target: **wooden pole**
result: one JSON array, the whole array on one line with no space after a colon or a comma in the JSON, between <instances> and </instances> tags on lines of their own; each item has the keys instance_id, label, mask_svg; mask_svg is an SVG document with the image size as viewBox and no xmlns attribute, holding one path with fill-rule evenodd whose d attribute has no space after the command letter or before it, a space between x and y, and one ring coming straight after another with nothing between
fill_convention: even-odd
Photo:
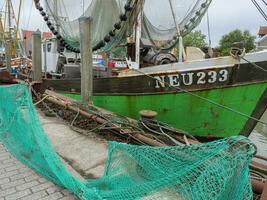
<instances>
[{"instance_id":1,"label":"wooden pole","mask_svg":"<svg viewBox=\"0 0 267 200\"><path fill-rule=\"evenodd\" d=\"M83 17L79 19L80 38L81 50L81 92L82 102L83 104L87 104L92 102L93 84L93 67L92 56L93 58L92 51L91 30L92 19L87 17Z\"/></svg>"},{"instance_id":2,"label":"wooden pole","mask_svg":"<svg viewBox=\"0 0 267 200\"><path fill-rule=\"evenodd\" d=\"M33 55L32 59L33 71L33 80L36 81L42 81L42 62L41 39L41 33L42 32L38 31L34 33L33 32L32 39L32 45Z\"/></svg>"},{"instance_id":3,"label":"wooden pole","mask_svg":"<svg viewBox=\"0 0 267 200\"><path fill-rule=\"evenodd\" d=\"M9 72L11 73L12 72L11 63L11 50L12 42L9 38L7 41L6 39L5 48L5 53L6 67L8 71Z\"/></svg>"}]
</instances>

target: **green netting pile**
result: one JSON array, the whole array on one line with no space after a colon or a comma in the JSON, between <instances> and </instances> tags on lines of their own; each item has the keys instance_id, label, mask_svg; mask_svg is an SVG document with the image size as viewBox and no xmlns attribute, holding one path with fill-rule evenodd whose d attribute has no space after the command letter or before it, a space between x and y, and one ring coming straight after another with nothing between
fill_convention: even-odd
<instances>
[{"instance_id":1,"label":"green netting pile","mask_svg":"<svg viewBox=\"0 0 267 200\"><path fill-rule=\"evenodd\" d=\"M145 200L150 199L208 200L218 199L225 200L241 200L252 199L252 193L251 184L249 178L249 164L255 151L254 147L249 140L243 137L234 137L205 144L195 145L182 147L178 146L172 147L160 147L136 146L111 142L109 144L109 156L106 164L105 173L102 178L95 180L78 180L64 167L40 124L36 111L32 103L30 94L26 86L21 84L9 86L0 86L0 139L13 155L28 166L57 184L66 188L82 199L88 199L92 200L97 199L141 199Z\"/></svg>"}]
</instances>

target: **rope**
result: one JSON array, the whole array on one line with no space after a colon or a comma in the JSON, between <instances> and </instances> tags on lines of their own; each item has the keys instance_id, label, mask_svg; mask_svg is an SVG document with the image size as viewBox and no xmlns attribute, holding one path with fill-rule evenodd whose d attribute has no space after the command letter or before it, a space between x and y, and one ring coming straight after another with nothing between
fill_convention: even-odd
<instances>
[{"instance_id":1,"label":"rope","mask_svg":"<svg viewBox=\"0 0 267 200\"><path fill-rule=\"evenodd\" d=\"M169 88L173 88L188 94L202 100L210 103L214 105L222 108L229 111L244 117L255 121L264 125L267 125L267 122L262 121L254 117L252 117L246 114L236 110L227 106L222 105L214 101L204 97L198 95L186 90L181 88L182 87L177 86L173 86L166 82L162 81L161 82L163 83L169 87ZM158 80L152 76L141 71L137 69L130 69L132 70L142 74L154 80Z\"/></svg>"},{"instance_id":2,"label":"rope","mask_svg":"<svg viewBox=\"0 0 267 200\"><path fill-rule=\"evenodd\" d=\"M72 122L71 123L71 128L74 124L74 123L78 117L80 113L80 108L79 108L77 113Z\"/></svg>"},{"instance_id":3,"label":"rope","mask_svg":"<svg viewBox=\"0 0 267 200\"><path fill-rule=\"evenodd\" d=\"M43 101L49 97L52 97L49 95L47 95L40 100L33 105L36 106L43 102Z\"/></svg>"},{"instance_id":4,"label":"rope","mask_svg":"<svg viewBox=\"0 0 267 200\"><path fill-rule=\"evenodd\" d=\"M231 47L230 54L233 58L240 60L241 59L252 65L256 68L258 68L265 72L267 72L267 70L261 67L255 63L250 61L245 58L244 58L246 53L246 49L245 48L241 49L236 47L232 48Z\"/></svg>"},{"instance_id":5,"label":"rope","mask_svg":"<svg viewBox=\"0 0 267 200\"><path fill-rule=\"evenodd\" d=\"M242 59L255 67L258 68L267 73L267 70L261 67L255 63L252 62L243 57L239 57Z\"/></svg>"}]
</instances>

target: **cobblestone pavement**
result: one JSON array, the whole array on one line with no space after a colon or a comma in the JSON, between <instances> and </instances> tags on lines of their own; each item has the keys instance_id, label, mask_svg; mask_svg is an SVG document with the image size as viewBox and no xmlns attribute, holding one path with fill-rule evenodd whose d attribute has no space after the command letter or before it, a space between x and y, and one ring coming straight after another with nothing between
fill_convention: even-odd
<instances>
[{"instance_id":1,"label":"cobblestone pavement","mask_svg":"<svg viewBox=\"0 0 267 200\"><path fill-rule=\"evenodd\" d=\"M36 174L35 172L22 164L17 160L6 150L4 146L0 142L0 200L15 200L19 199L24 200L76 200L76 198L69 193L68 190L59 187L50 182Z\"/></svg>"}]
</instances>

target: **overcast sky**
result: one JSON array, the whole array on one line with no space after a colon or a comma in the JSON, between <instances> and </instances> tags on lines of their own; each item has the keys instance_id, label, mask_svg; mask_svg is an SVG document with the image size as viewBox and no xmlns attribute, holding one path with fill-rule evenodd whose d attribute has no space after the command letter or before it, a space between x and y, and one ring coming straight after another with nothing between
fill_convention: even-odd
<instances>
[{"instance_id":1,"label":"overcast sky","mask_svg":"<svg viewBox=\"0 0 267 200\"><path fill-rule=\"evenodd\" d=\"M267 23L250 0L213 0L209 9L212 45L215 46L217 45L222 35L231 31L237 28L244 30L250 30L252 34L256 35L258 31L260 26L267 25ZM45 31L46 26L43 20L35 9L33 4L33 0L24 0L23 11L21 19L21 28L35 30L38 28ZM204 34L207 34L207 21L205 16L200 25L195 29L197 30L201 29ZM261 4L263 9L267 12L267 5ZM15 8L19 0L13 0ZM81 3L81 0L72 0L76 3ZM2 4L4 0L0 0L1 4ZM258 2L262 2L262 0L257 0ZM161 0L154 0L159 1Z\"/></svg>"},{"instance_id":2,"label":"overcast sky","mask_svg":"<svg viewBox=\"0 0 267 200\"><path fill-rule=\"evenodd\" d=\"M211 38L213 46L217 45L222 35L231 31L237 28L244 30L249 30L252 34L257 35L260 26L267 25L267 23L250 0L213 0L213 1L209 9L209 13L211 32ZM207 34L207 21L205 16L200 25L195 29L201 29L203 33ZM261 4L264 9L267 14L267 5ZM261 0L257 0L258 2L262 2Z\"/></svg>"}]
</instances>

